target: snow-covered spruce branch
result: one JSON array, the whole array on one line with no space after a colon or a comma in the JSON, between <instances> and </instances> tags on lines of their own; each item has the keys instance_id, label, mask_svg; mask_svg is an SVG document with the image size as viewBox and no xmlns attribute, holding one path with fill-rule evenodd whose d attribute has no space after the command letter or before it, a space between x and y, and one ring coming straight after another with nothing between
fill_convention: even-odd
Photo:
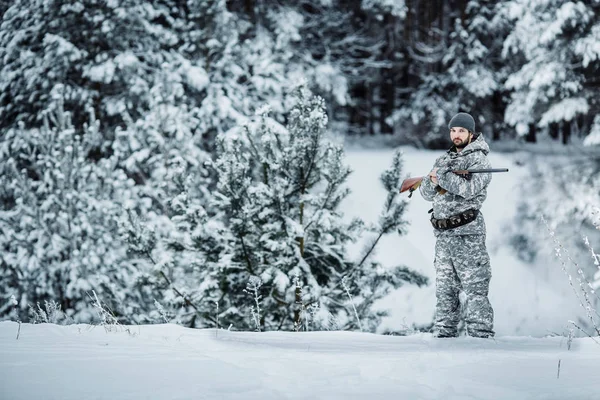
<instances>
[{"instance_id":1,"label":"snow-covered spruce branch","mask_svg":"<svg viewBox=\"0 0 600 400\"><path fill-rule=\"evenodd\" d=\"M591 283L588 281L578 263L573 260L569 254L568 250L562 245L549 225L549 224L542 214L540 217L547 229L555 245L555 255L560 261L563 271L568 278L570 286L578 299L581 307L585 309L587 316L591 323L597 335L600 336L600 328L594 317L594 313L598 318L600 316L591 303L589 294L586 286L592 288L590 293L595 294ZM567 269L567 263L563 257L563 252L565 255L567 260L577 269L580 294L578 292L573 283L573 279Z\"/></svg>"},{"instance_id":2,"label":"snow-covered spruce branch","mask_svg":"<svg viewBox=\"0 0 600 400\"><path fill-rule=\"evenodd\" d=\"M338 201L339 192L342 185L347 179L352 172L350 168L342 165L343 151L342 147L334 147L332 146L323 154L319 160L319 164L327 160L336 159L340 162L334 163L337 167L333 173L327 175L327 186L322 201L320 201L310 221L306 224L305 231L308 231L314 223L318 223L322 215L325 210L335 208L335 204L331 204Z\"/></svg>"},{"instance_id":3,"label":"snow-covered spruce branch","mask_svg":"<svg viewBox=\"0 0 600 400\"><path fill-rule=\"evenodd\" d=\"M304 27L314 33L314 40L319 42L319 46L325 53L325 59L330 60L345 76L366 76L371 71L393 67L393 63L379 56L386 45L385 41L372 38L368 33L368 29L362 27L340 36L337 32L345 26L351 26L352 14L341 10L328 9L323 13L314 13L306 21ZM314 68L319 65L317 61L310 59L308 61Z\"/></svg>"},{"instance_id":4,"label":"snow-covered spruce branch","mask_svg":"<svg viewBox=\"0 0 600 400\"><path fill-rule=\"evenodd\" d=\"M127 238L130 250L138 254L149 261L153 265L157 268L158 264L152 254L152 249L156 242L156 238L153 231L147 232L146 227L141 224L136 216L131 210L127 210L128 219L127 234ZM176 287L160 267L158 270L159 275L164 279L167 284L176 295L182 298L186 306L190 306L200 314L200 308L192 302L192 300Z\"/></svg>"}]
</instances>

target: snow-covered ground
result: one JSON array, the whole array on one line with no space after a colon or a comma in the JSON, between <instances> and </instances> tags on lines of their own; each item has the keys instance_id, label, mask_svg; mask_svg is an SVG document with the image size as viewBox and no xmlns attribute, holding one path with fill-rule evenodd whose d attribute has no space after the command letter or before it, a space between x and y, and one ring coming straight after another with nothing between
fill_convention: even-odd
<instances>
[{"instance_id":1,"label":"snow-covered ground","mask_svg":"<svg viewBox=\"0 0 600 400\"><path fill-rule=\"evenodd\" d=\"M18 324L14 322L0 322L0 398L5 400L158 399L275 399L444 399L448 400L469 399L544 399L569 400L598 399L600 384L596 373L600 360L600 345L589 339L574 339L569 351L566 338L503 337L490 340L463 337L456 339L433 339L429 333L403 337L350 332L273 332L259 333L188 329L175 325L162 325L131 327L130 331L106 332L103 327L83 325L58 326L49 324L23 325L17 341Z\"/></svg>"},{"instance_id":2,"label":"snow-covered ground","mask_svg":"<svg viewBox=\"0 0 600 400\"><path fill-rule=\"evenodd\" d=\"M510 172L495 174L488 189L488 197L482 209L487 224L487 243L492 265L492 279L490 287L490 300L495 312L495 328L497 335L527 335L539 337L554 333L564 333L569 321L585 315L564 274L558 261L545 265L528 265L517 259L505 243L506 230L514 221L518 197L524 195L519 189L519 183L527 174L527 169L522 162L515 163L516 158L523 160L523 154L511 153L500 153L492 151L489 157L494 168L508 167ZM380 243L376 259L388 266L403 264L428 276L431 283L426 289L406 285L378 304L382 308L389 309L391 314L380 327L380 331L403 331L415 324L422 325L432 321L435 304L435 275L433 265L435 240L427 211L431 208L431 203L425 201L415 192L406 213L406 218L410 223L408 234L401 236L395 234L384 237ZM385 198L385 191L379 180L380 173L391 165L393 149L363 149L353 146L347 150L347 161L353 170L348 182L352 192L342 205L343 211L350 217L358 216L368 221L376 222ZM430 171L435 159L441 152L402 147L405 173L410 176L422 176ZM546 229L540 221L540 230ZM359 252L360 244L353 250Z\"/></svg>"}]
</instances>

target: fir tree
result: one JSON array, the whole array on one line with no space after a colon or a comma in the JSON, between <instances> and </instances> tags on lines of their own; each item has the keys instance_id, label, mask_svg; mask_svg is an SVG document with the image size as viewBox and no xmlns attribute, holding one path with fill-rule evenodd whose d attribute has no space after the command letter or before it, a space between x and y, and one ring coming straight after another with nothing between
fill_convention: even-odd
<instances>
[{"instance_id":1,"label":"fir tree","mask_svg":"<svg viewBox=\"0 0 600 400\"><path fill-rule=\"evenodd\" d=\"M127 217L121 219L123 237L129 242L130 256L143 272L138 290L142 292L149 290L155 297L146 299L150 304L155 300L169 311L172 316L187 326L195 326L198 315L209 317L213 305L206 302L201 304L207 308L202 310L196 294L196 285L207 286L210 278L204 274L202 267L207 260L195 244L198 236L208 241L211 235L220 233L217 228L209 223L206 209L211 198L212 177L207 167L211 156L202 149L202 137L195 134L199 124L198 109L187 109L181 97L183 93L179 83L166 81L162 84L152 88L153 102L148 112L136 121L129 120L126 129L118 129L113 147L114 155L129 175L134 177L137 183L133 190L136 203L129 208ZM158 310L154 310L148 317L152 320L159 320ZM217 249L212 242L211 251Z\"/></svg>"},{"instance_id":2,"label":"fir tree","mask_svg":"<svg viewBox=\"0 0 600 400\"><path fill-rule=\"evenodd\" d=\"M346 254L347 246L366 230L376 230L379 236L398 229L402 233L404 203L396 203L401 163L399 154L392 169L384 174L383 181L389 193L386 209L378 226L369 229L359 220L344 222L337 208L349 191L343 185L351 170L343 164L343 148L327 142L324 137L327 121L323 101L298 89L296 102L289 116L289 122L285 129L263 114L256 130L248 126L236 137L221 138L219 155L215 164L219 177L217 203L224 213L230 234L229 247L222 250L228 260L220 266L219 290L223 293L220 319L240 328L250 329L248 296L243 290L251 278L260 279L261 313L260 328L293 330L303 323L301 315L310 307L318 307L316 326L325 327L332 317L340 328L359 328L360 320L365 329L374 330L382 313L372 312L372 303L405 281L425 285L425 278L403 267L387 270L368 259L377 241L368 248L361 261L350 260ZM354 317L353 304L357 309L358 320Z\"/></svg>"},{"instance_id":3,"label":"fir tree","mask_svg":"<svg viewBox=\"0 0 600 400\"><path fill-rule=\"evenodd\" d=\"M93 163L89 161L90 154L103 144L98 121L92 117L89 124L82 129L75 128L63 106L62 97L55 101L55 108L44 116L44 125L39 129L20 128L8 130L3 140L0 155L2 199L0 217L0 246L3 254L0 271L1 280L0 297L3 301L14 295L19 302L19 318L26 320L27 307L48 301L56 301L66 313L78 322L91 322L95 317L89 297L93 289L120 320L132 321L143 312L143 306L132 287L138 275L136 266L128 260L126 244L119 240L117 223L126 205L120 201L131 201L131 188L133 184L117 167L116 158L102 158ZM8 311L2 304L0 315L5 315Z\"/></svg>"},{"instance_id":4,"label":"fir tree","mask_svg":"<svg viewBox=\"0 0 600 400\"><path fill-rule=\"evenodd\" d=\"M87 0L70 4L54 0L18 0L5 12L0 29L0 56L3 60L0 83L0 127L14 126L20 120L30 127L40 125L42 112L51 101L51 92L56 85L62 85L67 108L72 112L75 124L79 125L86 119L86 109L90 106L101 105L95 109L97 116L108 124L106 116L118 114L120 107L129 103L114 104L114 97L108 95L109 87L130 86L131 81L126 76L129 71L138 76L137 85L139 94L144 81L142 68L135 68L140 62L132 53L126 53L133 39L142 46L151 42L149 35L140 34L143 24L138 11L134 9L135 0L129 0L118 6L118 2ZM127 95L121 91L121 99Z\"/></svg>"},{"instance_id":5,"label":"fir tree","mask_svg":"<svg viewBox=\"0 0 600 400\"><path fill-rule=\"evenodd\" d=\"M220 136L218 142L218 157L212 166L219 179L214 196L203 198L186 177L167 203L169 211L159 218L151 214L142 221L133 215L127 226L131 250L138 255L140 264L148 264L144 269L154 271L146 278L162 291L161 301L180 322L188 326L211 327L218 323L238 329L276 330L307 329L310 322L311 329L356 328L374 330L384 312L371 311L372 303L405 282L426 285L426 278L403 267L385 269L370 259L379 237L394 231L404 233L402 215L406 203L397 200L402 163L400 154L396 155L394 165L381 177L388 196L380 222L369 228L360 220L345 222L338 210L339 203L349 194L343 184L351 171L344 165L342 148L326 141L324 137L327 121L323 101L298 89L296 103L289 114L289 123L284 127L263 112L258 122ZM350 260L346 253L349 244L368 232L375 235L360 260Z\"/></svg>"},{"instance_id":6,"label":"fir tree","mask_svg":"<svg viewBox=\"0 0 600 400\"><path fill-rule=\"evenodd\" d=\"M518 135L528 136L531 141L535 141L535 130L542 129L557 139L561 131L564 144L568 142L572 133L578 128L582 136L588 134L600 107L598 100L596 77L600 68L600 51L597 45L600 35L600 4L596 2L545 0L515 0L501 4L501 14L515 25L504 42L504 57L513 62L514 70L506 81L506 88L511 91L511 100L505 114L505 121L516 128Z\"/></svg>"},{"instance_id":7,"label":"fir tree","mask_svg":"<svg viewBox=\"0 0 600 400\"><path fill-rule=\"evenodd\" d=\"M212 2L195 2L189 7L184 3L165 0L142 1L84 0L70 4L57 0L17 0L4 14L0 28L0 57L3 61L0 77L0 127L11 127L21 120L28 126L39 126L41 113L49 104L53 87L63 85L66 107L72 112L74 124L79 125L85 121L88 107L92 106L106 129L124 124L122 114L128 114L135 120L147 111L150 105L153 87L162 82L165 73L173 80L182 83L190 105L199 104L208 81L204 65L211 53L197 43L215 43L214 26L198 19L198 13L193 9ZM221 29L226 33L228 25L222 25Z\"/></svg>"},{"instance_id":8,"label":"fir tree","mask_svg":"<svg viewBox=\"0 0 600 400\"><path fill-rule=\"evenodd\" d=\"M440 132L447 132L447 123L454 114L460 111L466 111L474 115L477 120L477 126L488 134L502 127L498 122L502 119L504 107L500 100L503 80L506 73L502 67L503 61L500 53L503 34L507 27L503 21L495 16L495 5L469 0L463 18L451 18L449 22L453 28L446 39L440 43L446 45L445 51L426 57L418 57L414 61L417 65L421 65L420 83L407 102L396 112L394 119L404 124L410 121L420 136L419 140L430 145L445 146L445 140L440 139Z\"/></svg>"}]
</instances>

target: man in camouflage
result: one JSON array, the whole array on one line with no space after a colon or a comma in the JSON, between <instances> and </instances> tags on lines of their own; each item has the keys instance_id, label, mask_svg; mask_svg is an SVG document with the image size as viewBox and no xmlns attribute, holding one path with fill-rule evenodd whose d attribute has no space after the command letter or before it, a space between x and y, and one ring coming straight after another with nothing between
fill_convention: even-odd
<instances>
[{"instance_id":1,"label":"man in camouflage","mask_svg":"<svg viewBox=\"0 0 600 400\"><path fill-rule=\"evenodd\" d=\"M422 180L420 191L424 199L433 202L432 222L436 239L435 251L436 287L436 298L435 337L457 337L460 314L459 292L462 288L466 296L466 328L468 336L488 338L494 336L493 325L493 310L488 299L488 295L491 272L490 262L485 243L486 231L484 219L479 210L487 195L487 187L491 180L490 173L458 175L451 172L457 170L491 168L488 158L489 147L481 134L475 135L475 121L468 113L459 113L452 118L449 125L453 147L437 159L431 172Z\"/></svg>"}]
</instances>

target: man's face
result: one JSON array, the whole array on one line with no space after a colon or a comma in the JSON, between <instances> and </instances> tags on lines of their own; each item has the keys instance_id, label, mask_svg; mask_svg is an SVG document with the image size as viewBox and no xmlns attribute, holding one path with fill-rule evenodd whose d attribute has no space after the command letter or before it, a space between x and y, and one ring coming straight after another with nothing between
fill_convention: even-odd
<instances>
[{"instance_id":1,"label":"man's face","mask_svg":"<svg viewBox=\"0 0 600 400\"><path fill-rule=\"evenodd\" d=\"M460 127L454 127L450 129L450 136L453 143L457 148L461 149L467 146L471 137L471 133L467 129Z\"/></svg>"}]
</instances>

